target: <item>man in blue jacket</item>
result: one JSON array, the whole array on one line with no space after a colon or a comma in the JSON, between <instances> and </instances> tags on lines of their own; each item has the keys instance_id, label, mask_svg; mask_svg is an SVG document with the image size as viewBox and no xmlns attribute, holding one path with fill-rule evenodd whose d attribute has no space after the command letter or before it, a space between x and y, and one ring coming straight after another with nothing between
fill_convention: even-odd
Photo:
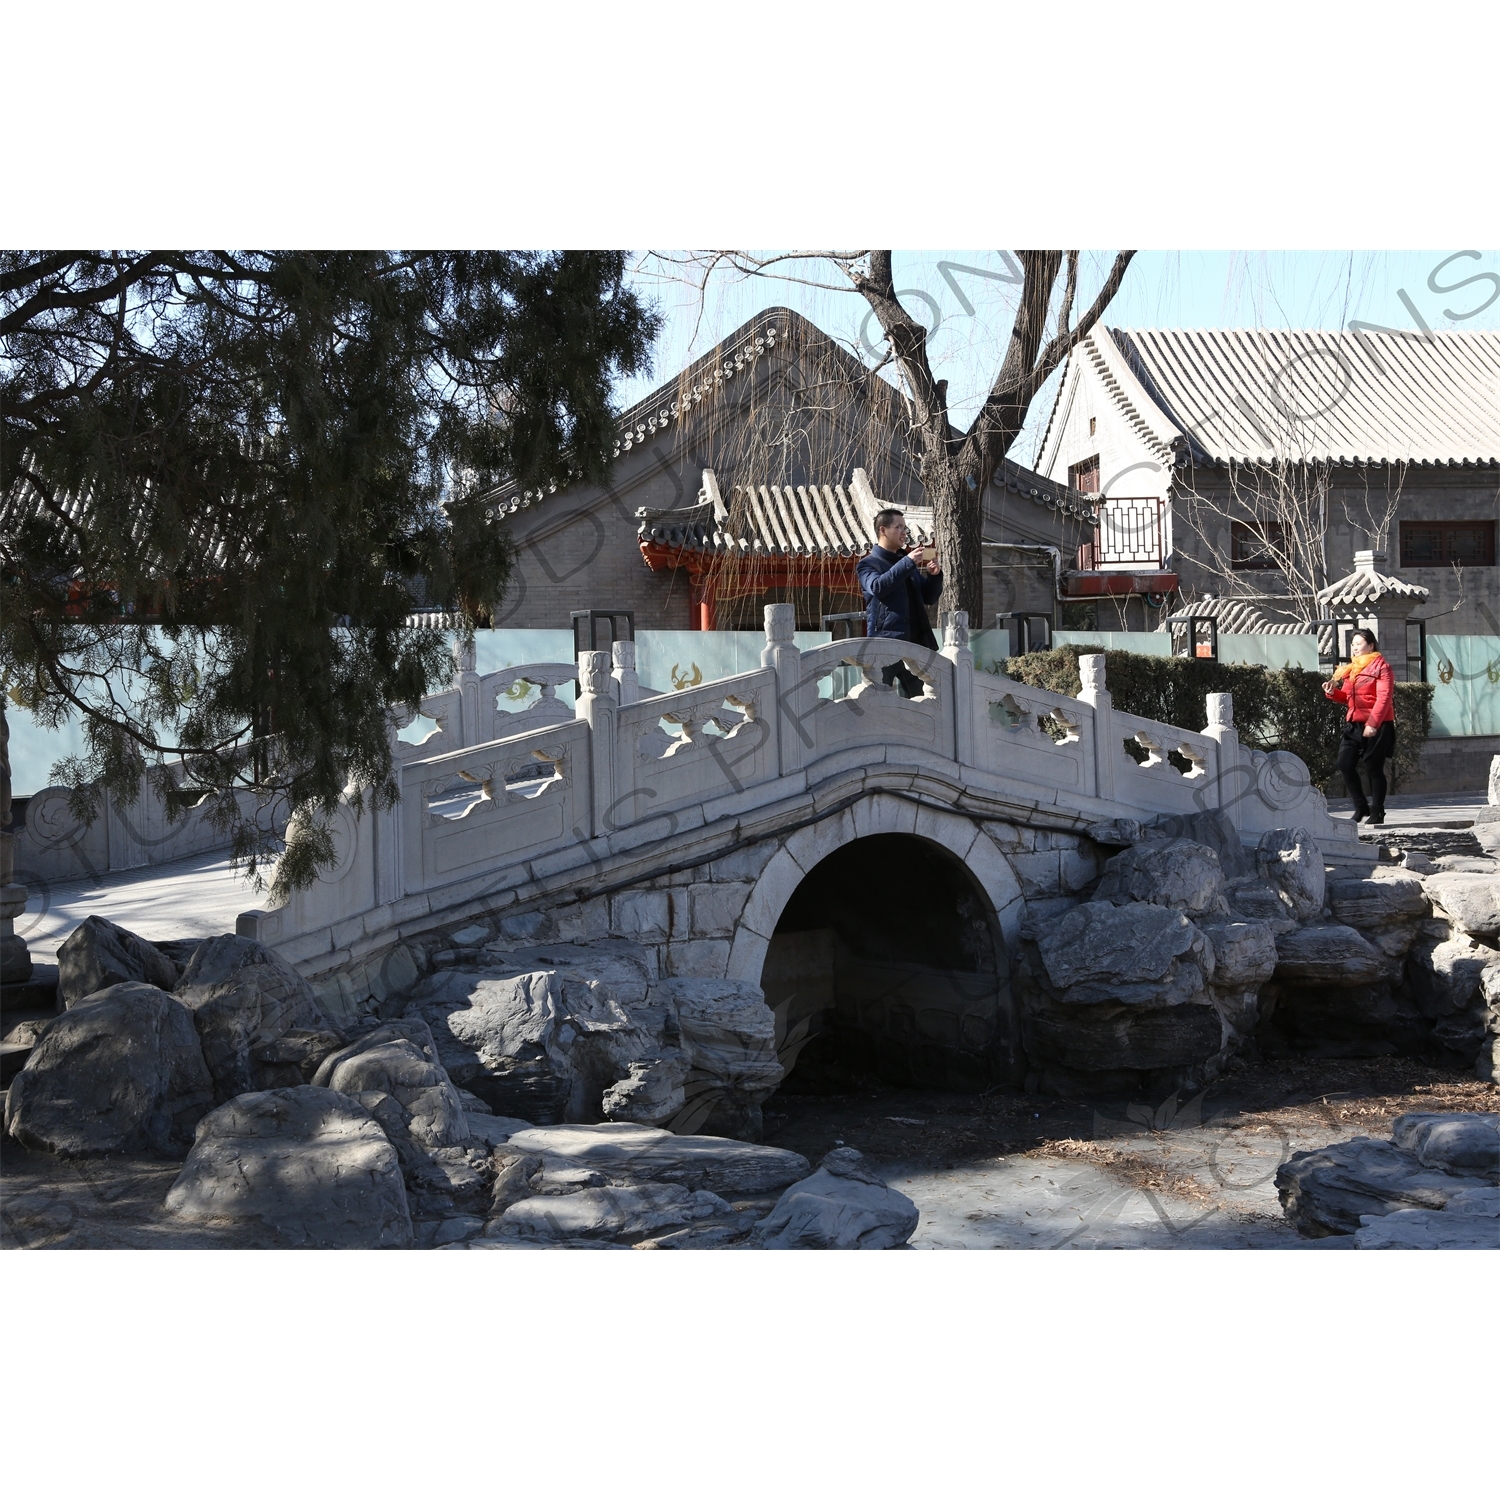
<instances>
[{"instance_id":1,"label":"man in blue jacket","mask_svg":"<svg viewBox=\"0 0 1500 1500\"><path fill-rule=\"evenodd\" d=\"M882 509L874 518L878 542L858 564L857 574L866 603L866 637L879 637L910 642L935 650L938 645L927 616L927 607L937 602L942 590L941 568L937 558L921 564L911 549L904 514L895 508ZM899 663L886 668L882 677L887 684L894 682L905 697L920 697L924 684Z\"/></svg>"}]
</instances>

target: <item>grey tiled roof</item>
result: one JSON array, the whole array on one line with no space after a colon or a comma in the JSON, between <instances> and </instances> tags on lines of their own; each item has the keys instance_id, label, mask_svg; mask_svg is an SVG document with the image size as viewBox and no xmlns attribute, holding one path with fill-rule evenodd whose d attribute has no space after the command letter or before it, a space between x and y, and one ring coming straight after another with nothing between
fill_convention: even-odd
<instances>
[{"instance_id":1,"label":"grey tiled roof","mask_svg":"<svg viewBox=\"0 0 1500 1500\"><path fill-rule=\"evenodd\" d=\"M1465 464L1500 464L1500 331L1448 330L1422 334L1262 329L1095 329L1074 356L1093 365L1120 410L1152 448L1189 453L1198 461Z\"/></svg>"}]
</instances>

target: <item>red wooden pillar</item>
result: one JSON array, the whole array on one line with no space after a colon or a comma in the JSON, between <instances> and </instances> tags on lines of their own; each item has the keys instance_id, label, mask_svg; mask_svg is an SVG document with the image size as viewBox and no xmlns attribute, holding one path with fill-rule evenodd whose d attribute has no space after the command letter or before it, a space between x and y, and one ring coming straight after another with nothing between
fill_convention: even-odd
<instances>
[{"instance_id":1,"label":"red wooden pillar","mask_svg":"<svg viewBox=\"0 0 1500 1500\"><path fill-rule=\"evenodd\" d=\"M712 577L706 578L693 571L690 575L690 608L691 628L695 630L711 631L716 629L716 614L715 581Z\"/></svg>"}]
</instances>

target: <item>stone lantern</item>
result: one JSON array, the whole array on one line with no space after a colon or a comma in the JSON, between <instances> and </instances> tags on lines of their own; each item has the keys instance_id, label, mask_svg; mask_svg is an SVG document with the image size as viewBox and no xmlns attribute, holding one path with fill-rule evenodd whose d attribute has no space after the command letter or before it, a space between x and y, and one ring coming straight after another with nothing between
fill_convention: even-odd
<instances>
[{"instance_id":1,"label":"stone lantern","mask_svg":"<svg viewBox=\"0 0 1500 1500\"><path fill-rule=\"evenodd\" d=\"M1429 590L1385 573L1386 553L1372 549L1355 551L1355 572L1319 591L1318 599L1325 616L1337 620L1355 618L1359 627L1372 629L1397 681L1414 680L1421 675L1410 670L1406 628L1412 612L1429 598Z\"/></svg>"}]
</instances>

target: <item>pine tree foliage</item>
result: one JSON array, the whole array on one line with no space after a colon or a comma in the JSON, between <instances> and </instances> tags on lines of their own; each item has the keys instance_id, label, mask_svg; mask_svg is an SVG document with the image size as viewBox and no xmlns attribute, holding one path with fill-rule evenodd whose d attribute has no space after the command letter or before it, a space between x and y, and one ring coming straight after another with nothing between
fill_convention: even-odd
<instances>
[{"instance_id":1,"label":"pine tree foliage","mask_svg":"<svg viewBox=\"0 0 1500 1500\"><path fill-rule=\"evenodd\" d=\"M447 605L468 633L487 620L504 590L513 552L504 530L476 500L503 478L538 484L604 477L614 437L613 379L645 369L658 318L622 285L622 253L192 252L0 252L0 668L10 699L50 727L81 716L87 750L53 767L84 815L97 814L102 788L129 806L148 776L174 815L205 800L250 871L278 852L266 809L300 810L271 896L308 884L333 853L326 822L347 787L382 806L397 796L387 726L390 705L413 704L449 678L453 659L440 632L406 627L414 601Z\"/></svg>"}]
</instances>

